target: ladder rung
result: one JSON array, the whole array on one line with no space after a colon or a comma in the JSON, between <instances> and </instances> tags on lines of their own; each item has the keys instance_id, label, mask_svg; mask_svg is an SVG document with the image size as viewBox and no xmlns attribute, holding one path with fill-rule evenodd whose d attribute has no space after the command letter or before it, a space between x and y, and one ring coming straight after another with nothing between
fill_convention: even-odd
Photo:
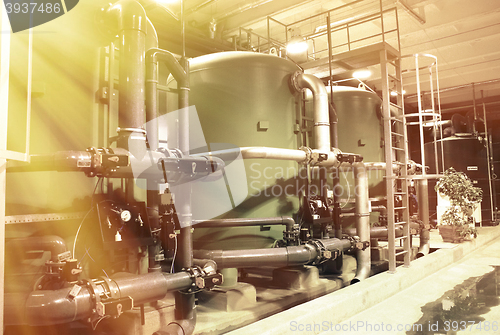
<instances>
[{"instance_id":1,"label":"ladder rung","mask_svg":"<svg viewBox=\"0 0 500 335\"><path fill-rule=\"evenodd\" d=\"M405 221L401 221L399 222L395 222L394 225L403 225L407 223Z\"/></svg>"},{"instance_id":2,"label":"ladder rung","mask_svg":"<svg viewBox=\"0 0 500 335\"><path fill-rule=\"evenodd\" d=\"M404 192L394 192L394 195L405 195L408 193Z\"/></svg>"},{"instance_id":3,"label":"ladder rung","mask_svg":"<svg viewBox=\"0 0 500 335\"><path fill-rule=\"evenodd\" d=\"M390 101L390 105L394 107L399 109L403 109L403 107L398 105L391 102Z\"/></svg>"},{"instance_id":4,"label":"ladder rung","mask_svg":"<svg viewBox=\"0 0 500 335\"><path fill-rule=\"evenodd\" d=\"M393 240L397 241L400 241L408 238L408 236L402 236L401 237L397 237Z\"/></svg>"},{"instance_id":5,"label":"ladder rung","mask_svg":"<svg viewBox=\"0 0 500 335\"><path fill-rule=\"evenodd\" d=\"M408 208L404 206L401 207L395 207L394 210L402 210Z\"/></svg>"},{"instance_id":6,"label":"ladder rung","mask_svg":"<svg viewBox=\"0 0 500 335\"><path fill-rule=\"evenodd\" d=\"M397 136L404 137L404 134L402 134L393 132L390 134Z\"/></svg>"},{"instance_id":7,"label":"ladder rung","mask_svg":"<svg viewBox=\"0 0 500 335\"><path fill-rule=\"evenodd\" d=\"M392 147L392 149L401 151L405 151L405 149L404 148Z\"/></svg>"},{"instance_id":8,"label":"ladder rung","mask_svg":"<svg viewBox=\"0 0 500 335\"><path fill-rule=\"evenodd\" d=\"M404 250L395 254L396 257L400 255L403 255L409 252L406 250Z\"/></svg>"}]
</instances>

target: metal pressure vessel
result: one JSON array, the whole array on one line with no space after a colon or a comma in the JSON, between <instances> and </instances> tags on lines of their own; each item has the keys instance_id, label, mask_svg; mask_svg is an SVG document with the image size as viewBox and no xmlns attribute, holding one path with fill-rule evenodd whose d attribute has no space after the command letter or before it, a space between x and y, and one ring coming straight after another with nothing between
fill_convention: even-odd
<instances>
[{"instance_id":1,"label":"metal pressure vessel","mask_svg":"<svg viewBox=\"0 0 500 335\"><path fill-rule=\"evenodd\" d=\"M291 149L297 149L296 119L298 95L289 87L290 76L299 69L290 61L274 56L248 52L225 52L201 56L190 61L190 103L196 110L207 147L212 151L242 147L269 147ZM197 204L193 203L194 217L198 219L210 219L215 216L232 218L243 217L272 217L290 215L298 211L297 192L301 186L298 178L299 166L296 162L259 159L246 159L230 165L225 176L225 187L213 187L202 192L193 192L194 201L200 203L210 202L212 205L206 210L208 217L202 213L196 212ZM251 247L268 246L277 238L282 238L282 227L278 226L269 231L255 227L216 231L210 230L210 240L205 238L202 246L206 248L217 245L219 240L230 240L226 248L239 247L246 241L251 242ZM175 109L175 97L168 102L170 111ZM191 129L190 140L199 142L199 138L195 139ZM219 211L214 210L218 205Z\"/></svg>"}]
</instances>

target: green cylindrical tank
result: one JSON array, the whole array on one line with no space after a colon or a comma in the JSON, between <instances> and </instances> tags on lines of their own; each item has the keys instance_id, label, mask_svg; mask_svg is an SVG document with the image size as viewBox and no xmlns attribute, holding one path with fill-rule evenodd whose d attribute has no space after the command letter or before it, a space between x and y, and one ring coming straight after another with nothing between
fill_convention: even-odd
<instances>
[{"instance_id":1,"label":"green cylindrical tank","mask_svg":"<svg viewBox=\"0 0 500 335\"><path fill-rule=\"evenodd\" d=\"M297 110L296 95L289 86L290 77L299 67L287 60L273 56L248 52L225 52L198 57L190 60L190 104L195 106L207 144L211 150L216 150L228 145L239 147L259 146L292 149L298 149L297 136L294 132ZM297 162L255 159L244 159L244 172L238 170L240 180L246 178L248 196L237 199L233 195L241 191L241 187L227 179L227 191L232 194L235 207L224 213L220 213L219 217L270 217L290 215L298 211L297 190L300 186L297 177L299 167ZM204 240L203 247L209 248L217 246L221 240L228 240L224 245L228 248L242 248L242 243L249 242L253 248L271 245L276 238L282 238L282 227L278 226L262 233L258 227L242 228L227 230L203 230L204 235L208 234ZM169 101L170 111L174 108Z\"/></svg>"},{"instance_id":2,"label":"green cylindrical tank","mask_svg":"<svg viewBox=\"0 0 500 335\"><path fill-rule=\"evenodd\" d=\"M343 86L328 86L327 90L329 98L336 111L338 120L338 146L341 151L348 153L354 153L363 156L363 162L384 162L383 133L383 125L381 119L381 100L376 94L366 90L353 87ZM383 179L384 173L383 171L372 170L368 171L369 183L369 197L379 197L385 195L385 184ZM354 200L354 181L351 172L340 172L340 188L335 190L336 194L340 196L340 198ZM308 100L312 97L308 93L306 105L306 115L312 116L312 103Z\"/></svg>"}]
</instances>

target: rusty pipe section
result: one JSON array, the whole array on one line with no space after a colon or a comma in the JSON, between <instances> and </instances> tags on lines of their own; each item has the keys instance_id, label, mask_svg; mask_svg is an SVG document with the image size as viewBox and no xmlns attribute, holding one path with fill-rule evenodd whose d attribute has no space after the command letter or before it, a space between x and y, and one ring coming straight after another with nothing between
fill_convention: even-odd
<instances>
[{"instance_id":1,"label":"rusty pipe section","mask_svg":"<svg viewBox=\"0 0 500 335\"><path fill-rule=\"evenodd\" d=\"M51 262L59 262L59 258L58 256L68 251L65 241L61 237L53 235L47 235L45 236L34 236L21 238L7 239L5 248L7 253L12 254L18 254L27 251L50 251L51 255Z\"/></svg>"},{"instance_id":2,"label":"rusty pipe section","mask_svg":"<svg viewBox=\"0 0 500 335\"><path fill-rule=\"evenodd\" d=\"M271 248L240 250L194 250L194 257L214 260L217 264L218 268L242 268L266 266L273 267L283 267L297 265L314 264L325 259L325 251L331 252L348 250L355 247L356 241L349 239L341 239L332 238L328 239L315 240L300 246L289 246L281 248Z\"/></svg>"},{"instance_id":3,"label":"rusty pipe section","mask_svg":"<svg viewBox=\"0 0 500 335\"><path fill-rule=\"evenodd\" d=\"M93 285L97 288L93 290L86 286L82 286L78 294L73 297L69 295L73 287L68 287L56 290L39 290L28 293L6 293L5 298L5 309L4 309L6 324L10 325L23 324L34 326L40 326L67 323L79 320L87 320L92 314L96 307L95 294L102 297L110 296L115 299L127 297L132 297L135 306L163 298L169 292L189 288L192 284L192 278L186 271L173 274L165 274L156 272L142 275L133 275L120 278L99 280L101 284Z\"/></svg>"}]
</instances>

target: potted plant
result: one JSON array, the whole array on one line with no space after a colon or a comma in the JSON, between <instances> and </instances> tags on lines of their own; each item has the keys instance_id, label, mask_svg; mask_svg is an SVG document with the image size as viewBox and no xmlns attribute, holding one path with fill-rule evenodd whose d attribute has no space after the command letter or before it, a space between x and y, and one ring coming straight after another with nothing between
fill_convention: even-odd
<instances>
[{"instance_id":1,"label":"potted plant","mask_svg":"<svg viewBox=\"0 0 500 335\"><path fill-rule=\"evenodd\" d=\"M477 237L477 231L474 227L475 222L472 216L474 209L482 199L482 191L480 188L473 186L472 182L465 173L458 172L453 168L449 168L445 172L443 177L439 179L435 187L436 192L448 199L449 205L441 217L441 221L438 227L444 242L460 242L469 236Z\"/></svg>"}]
</instances>

